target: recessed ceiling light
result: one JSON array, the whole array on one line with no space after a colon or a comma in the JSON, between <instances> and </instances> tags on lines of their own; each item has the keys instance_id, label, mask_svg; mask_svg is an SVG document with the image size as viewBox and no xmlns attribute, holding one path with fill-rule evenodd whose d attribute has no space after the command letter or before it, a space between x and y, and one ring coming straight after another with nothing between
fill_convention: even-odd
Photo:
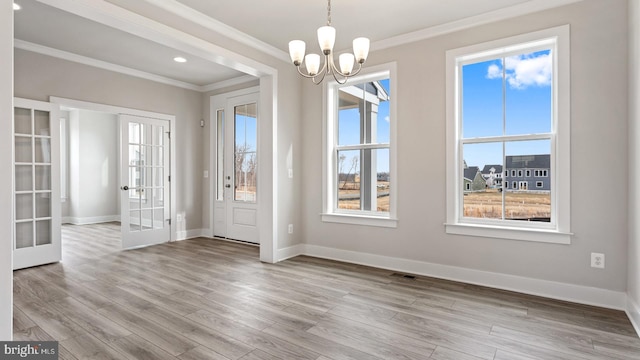
<instances>
[{"instance_id":1,"label":"recessed ceiling light","mask_svg":"<svg viewBox=\"0 0 640 360\"><path fill-rule=\"evenodd\" d=\"M179 56L173 59L174 61L179 63L183 63L187 62L187 59L183 57L179 57Z\"/></svg>"},{"instance_id":2,"label":"recessed ceiling light","mask_svg":"<svg viewBox=\"0 0 640 360\"><path fill-rule=\"evenodd\" d=\"M14 2L13 5L13 10L20 10L21 8L22 7L18 4Z\"/></svg>"}]
</instances>

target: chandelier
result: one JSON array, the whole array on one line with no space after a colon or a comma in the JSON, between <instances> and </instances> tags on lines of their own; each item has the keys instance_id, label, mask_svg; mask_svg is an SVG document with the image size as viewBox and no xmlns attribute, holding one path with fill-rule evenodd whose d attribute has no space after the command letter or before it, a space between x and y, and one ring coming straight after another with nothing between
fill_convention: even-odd
<instances>
[{"instance_id":1,"label":"chandelier","mask_svg":"<svg viewBox=\"0 0 640 360\"><path fill-rule=\"evenodd\" d=\"M368 55L370 42L368 38L361 37L353 40L353 54L349 53L344 53L339 56L339 63L340 69L337 68L332 53L335 42L336 30L331 25L331 0L328 0L327 13L327 25L318 28L317 33L319 45L325 58L324 63L320 69L321 56L317 54L312 53L305 55L305 42L301 40L294 40L289 42L289 52L293 63L301 75L306 78L311 78L314 84L318 85L322 82L327 74L331 74L338 83L343 84L351 77L359 73ZM305 74L300 68L304 58L307 74ZM354 62L357 63L357 69L353 72Z\"/></svg>"}]
</instances>

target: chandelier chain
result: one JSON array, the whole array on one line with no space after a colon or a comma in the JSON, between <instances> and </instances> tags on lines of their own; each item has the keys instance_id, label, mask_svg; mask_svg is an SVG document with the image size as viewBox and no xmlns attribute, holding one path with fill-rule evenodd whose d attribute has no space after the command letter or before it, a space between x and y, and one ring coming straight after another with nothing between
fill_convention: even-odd
<instances>
[{"instance_id":1,"label":"chandelier chain","mask_svg":"<svg viewBox=\"0 0 640 360\"><path fill-rule=\"evenodd\" d=\"M331 24L331 0L328 0L327 13L327 25L330 26Z\"/></svg>"}]
</instances>

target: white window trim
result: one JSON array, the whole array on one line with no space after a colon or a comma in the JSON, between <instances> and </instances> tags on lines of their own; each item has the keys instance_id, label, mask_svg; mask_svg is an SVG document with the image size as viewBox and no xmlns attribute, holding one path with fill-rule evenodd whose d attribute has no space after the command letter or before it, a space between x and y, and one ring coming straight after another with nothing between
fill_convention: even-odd
<instances>
[{"instance_id":1,"label":"white window trim","mask_svg":"<svg viewBox=\"0 0 640 360\"><path fill-rule=\"evenodd\" d=\"M570 219L570 33L570 25L565 25L530 33L447 51L446 56L446 116L447 120L446 135L447 142L446 157L447 168L446 172L447 220L445 224L446 232L450 234L563 244L571 244ZM462 178L460 167L460 150L458 144L458 136L461 126L459 119L458 86L458 77L460 62L466 62L486 60L539 45L544 45L549 40L555 40L555 46L553 50L555 63L553 100L554 106L552 133L555 145L552 151L551 170L552 208L555 219L552 223L510 222L503 220L464 219L460 216L461 192L459 191Z\"/></svg>"},{"instance_id":2,"label":"white window trim","mask_svg":"<svg viewBox=\"0 0 640 360\"><path fill-rule=\"evenodd\" d=\"M327 81L323 86L323 172L322 176L323 200L323 211L321 215L323 222L328 222L358 225L396 228L398 222L397 215L397 188L399 183L397 173L397 125L398 121L396 108L398 94L397 89L397 66L395 62L365 68L358 76L347 80L351 82L357 82L377 80L388 77L391 97L389 115L392 120L390 123L389 156L390 191L390 210L389 215L367 211L341 211L336 208L336 200L333 195L336 190L336 175L335 171L337 161L334 150L337 137L336 117L338 113L333 110L335 95L340 86L335 80Z\"/></svg>"}]
</instances>

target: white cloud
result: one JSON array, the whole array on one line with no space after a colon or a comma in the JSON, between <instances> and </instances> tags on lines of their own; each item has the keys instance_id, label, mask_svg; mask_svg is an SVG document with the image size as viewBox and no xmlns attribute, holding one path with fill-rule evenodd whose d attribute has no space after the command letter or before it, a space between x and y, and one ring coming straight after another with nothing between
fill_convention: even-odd
<instances>
[{"instance_id":1,"label":"white cloud","mask_svg":"<svg viewBox=\"0 0 640 360\"><path fill-rule=\"evenodd\" d=\"M495 64L493 64L489 66L487 73L487 77L488 79L492 79L501 78L502 76L502 72L501 68L497 65Z\"/></svg>"},{"instance_id":2,"label":"white cloud","mask_svg":"<svg viewBox=\"0 0 640 360\"><path fill-rule=\"evenodd\" d=\"M508 57L505 59L506 77L511 88L518 89L525 89L530 86L548 86L551 84L552 70L552 59L550 53L537 56L528 56L524 55ZM491 64L487 70L487 78L492 79L501 78L502 69L497 64Z\"/></svg>"},{"instance_id":3,"label":"white cloud","mask_svg":"<svg viewBox=\"0 0 640 360\"><path fill-rule=\"evenodd\" d=\"M390 121L390 117L388 116L387 115L384 119L385 121L389 123Z\"/></svg>"}]
</instances>

